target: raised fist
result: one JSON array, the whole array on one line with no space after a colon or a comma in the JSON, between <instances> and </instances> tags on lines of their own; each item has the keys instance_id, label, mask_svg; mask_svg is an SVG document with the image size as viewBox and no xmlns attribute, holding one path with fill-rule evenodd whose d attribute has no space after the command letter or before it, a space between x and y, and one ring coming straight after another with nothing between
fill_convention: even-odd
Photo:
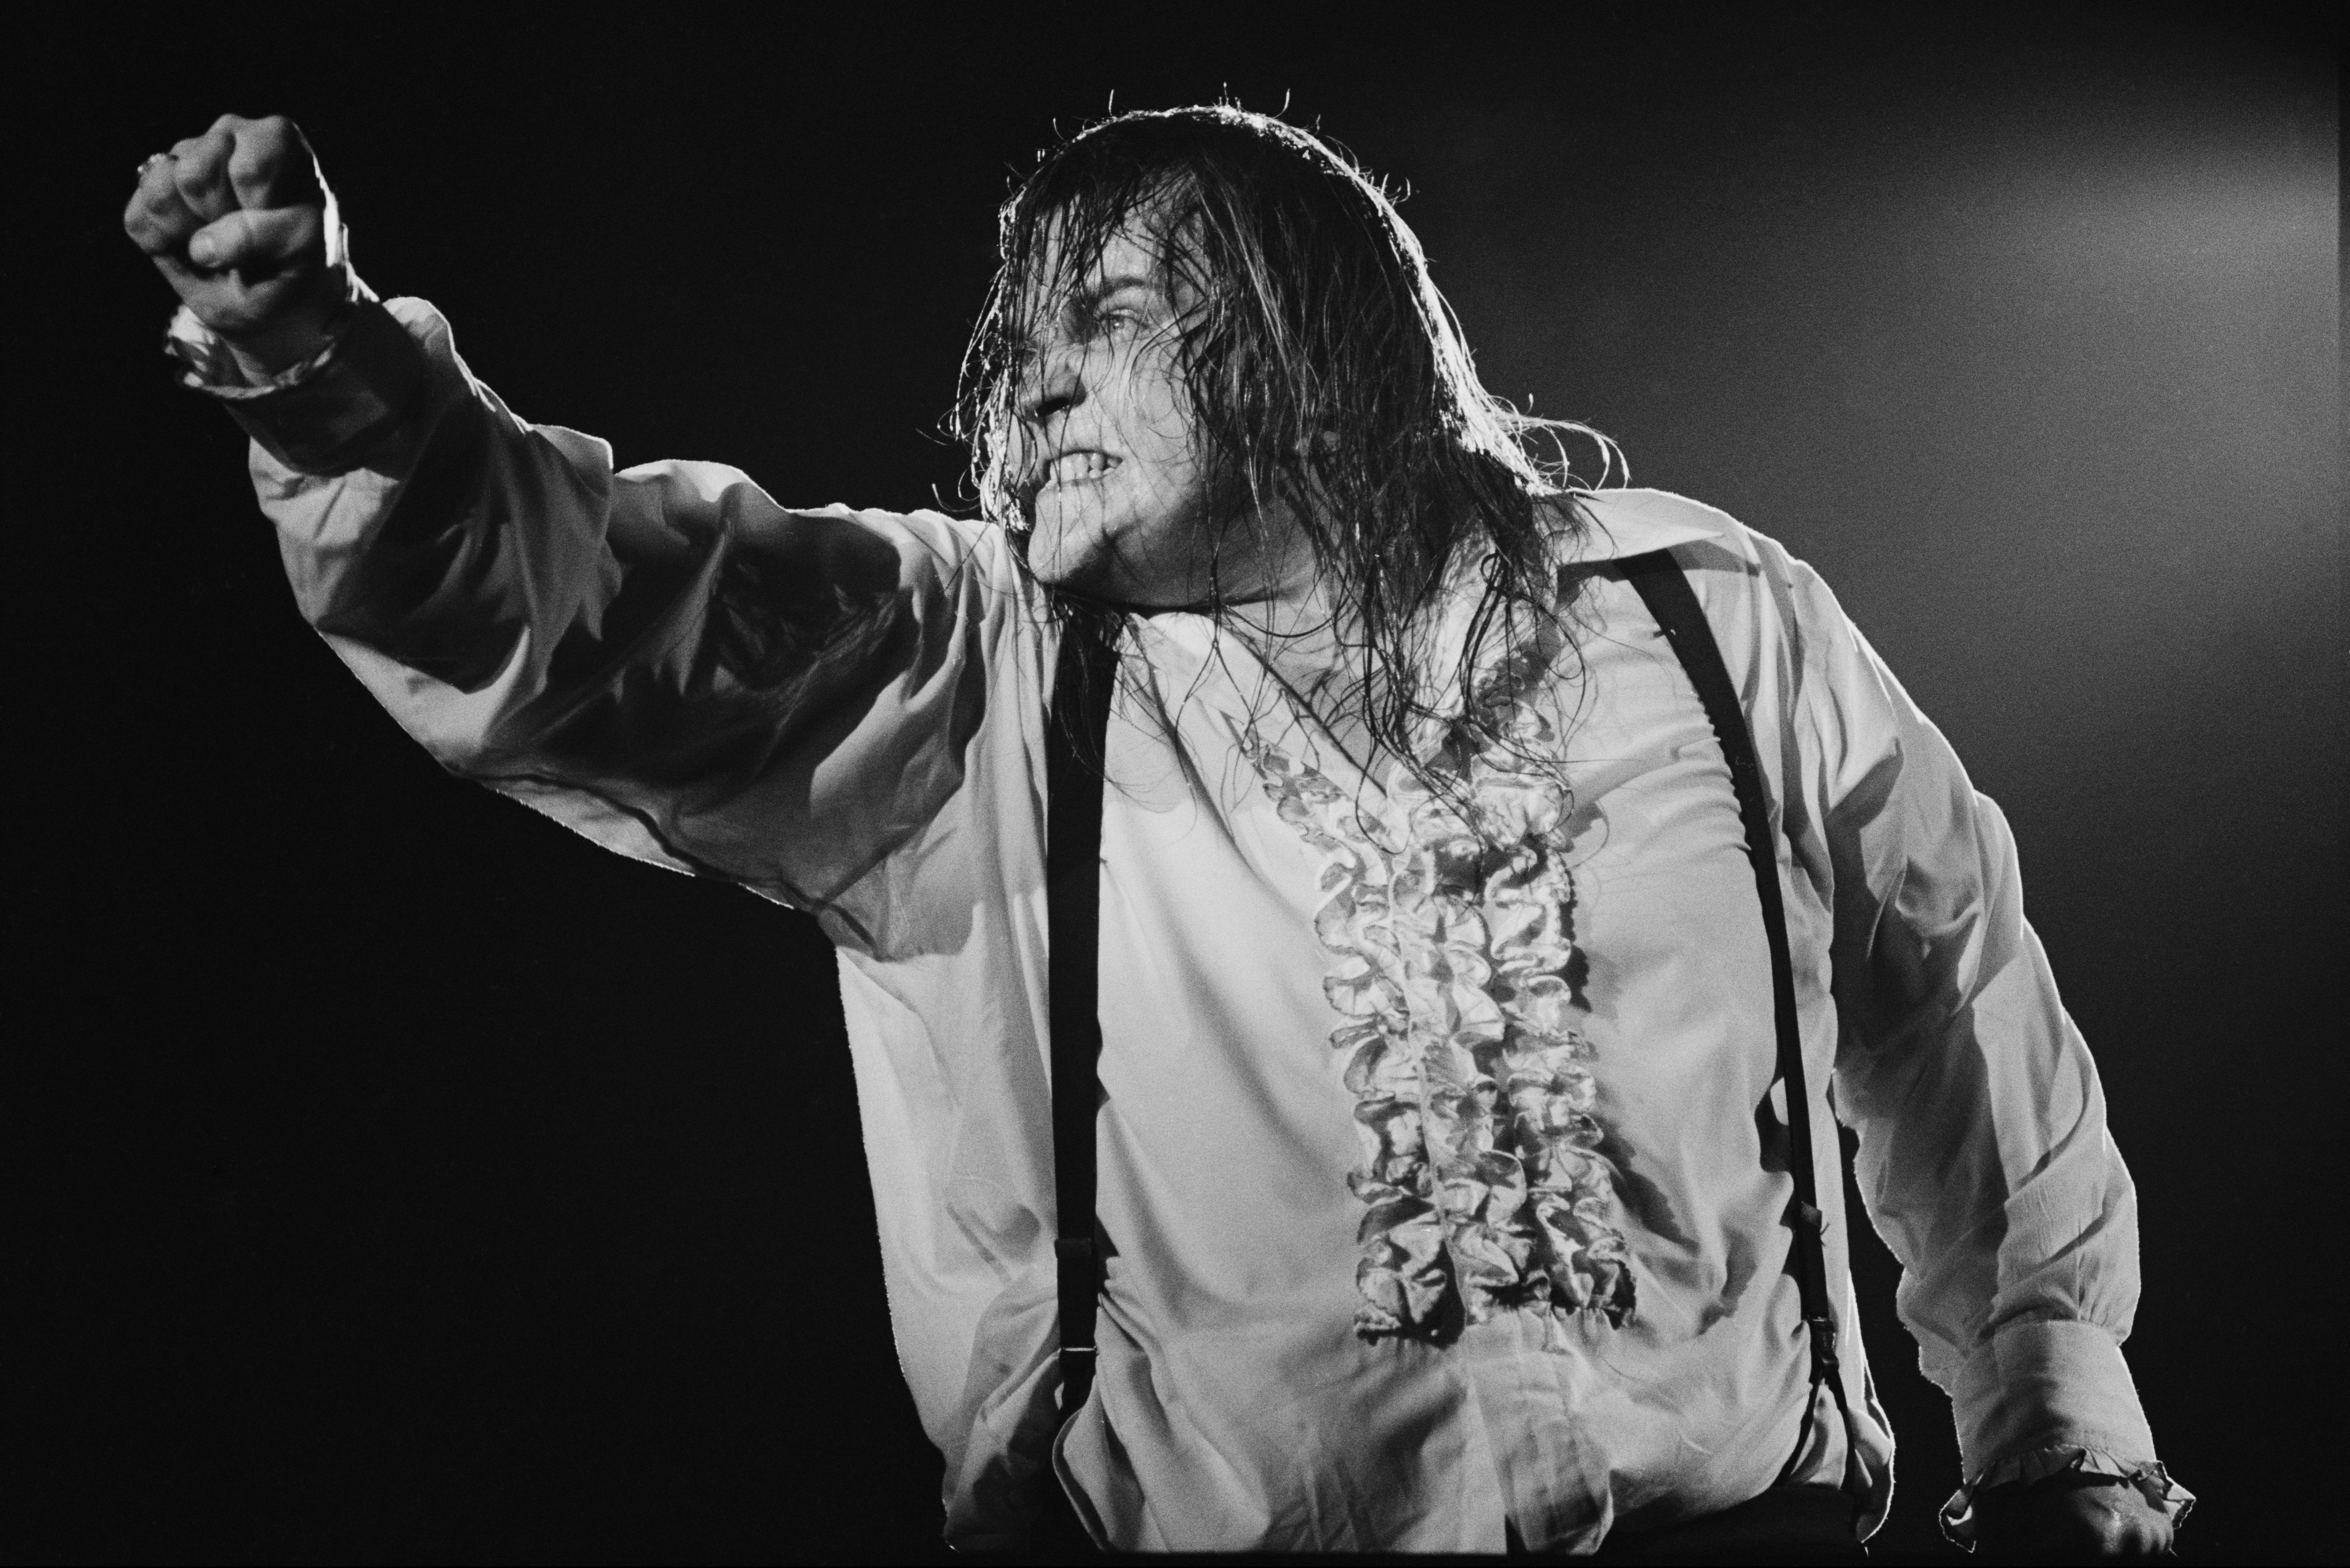
<instances>
[{"instance_id":1,"label":"raised fist","mask_svg":"<svg viewBox=\"0 0 2350 1568\"><path fill-rule=\"evenodd\" d=\"M141 165L138 185L123 214L126 231L202 322L227 342L248 374L273 372L317 352L349 296L350 285L337 204L299 129L283 116L252 119L224 114L202 136L182 140Z\"/></svg>"}]
</instances>

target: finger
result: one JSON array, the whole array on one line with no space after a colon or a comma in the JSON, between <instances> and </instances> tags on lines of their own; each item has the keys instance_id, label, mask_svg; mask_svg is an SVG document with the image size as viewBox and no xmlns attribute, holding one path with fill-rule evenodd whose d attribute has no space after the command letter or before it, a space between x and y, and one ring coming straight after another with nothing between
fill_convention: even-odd
<instances>
[{"instance_id":1,"label":"finger","mask_svg":"<svg viewBox=\"0 0 2350 1568\"><path fill-rule=\"evenodd\" d=\"M191 235L205 222L187 205L178 188L171 154L146 164L124 213L125 231L140 248L151 255L177 254Z\"/></svg>"},{"instance_id":2,"label":"finger","mask_svg":"<svg viewBox=\"0 0 2350 1568\"><path fill-rule=\"evenodd\" d=\"M244 208L277 208L318 200L324 190L312 155L297 127L283 116L241 122L234 130L234 148L227 165L230 182L238 203Z\"/></svg>"},{"instance_id":3,"label":"finger","mask_svg":"<svg viewBox=\"0 0 2350 1568\"><path fill-rule=\"evenodd\" d=\"M202 228L188 243L189 260L211 270L240 269L268 273L321 245L324 215L318 206L306 205L234 212Z\"/></svg>"},{"instance_id":4,"label":"finger","mask_svg":"<svg viewBox=\"0 0 2350 1568\"><path fill-rule=\"evenodd\" d=\"M237 202L227 176L227 164L234 149L234 138L227 132L217 130L176 144L170 167L179 194L189 209L209 223L236 209Z\"/></svg>"}]
</instances>

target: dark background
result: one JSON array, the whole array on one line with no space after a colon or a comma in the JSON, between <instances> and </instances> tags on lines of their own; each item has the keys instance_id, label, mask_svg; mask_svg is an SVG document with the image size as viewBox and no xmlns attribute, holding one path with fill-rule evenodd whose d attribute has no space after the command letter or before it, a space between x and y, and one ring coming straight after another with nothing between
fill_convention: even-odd
<instances>
[{"instance_id":1,"label":"dark background","mask_svg":"<svg viewBox=\"0 0 2350 1568\"><path fill-rule=\"evenodd\" d=\"M1345 8L1001 7L943 28L926 13L781 7L733 26L668 6L499 23L381 7L104 13L19 36L8 481L9 950L5 1539L13 1561L920 1560L936 1555L938 1466L895 1369L830 959L813 924L734 891L601 856L530 812L448 780L383 717L294 616L228 421L169 384L156 345L168 295L118 228L138 160L228 111L295 115L343 197L364 275L444 308L472 364L522 413L608 437L623 463L671 455L738 462L788 503L921 505L958 473L936 427L991 260L993 205L1035 149L1105 110L1232 96L1320 127L1395 180L1496 390L1617 435L1637 478L1719 504L1812 560L2015 824L2035 922L2098 1060L2142 1199L2146 1297L2129 1352L2166 1459L2204 1501L2181 1552L2209 1562L2314 1557L2340 1512L2340 670L2335 39L2311 13L2248 7L2041 10L1576 5L1367 24ZM1870 1240L1860 1255L1871 1355L1904 1439L1889 1550L1940 1561L1930 1515L1957 1479L1948 1413L1890 1314L1891 1264Z\"/></svg>"}]
</instances>

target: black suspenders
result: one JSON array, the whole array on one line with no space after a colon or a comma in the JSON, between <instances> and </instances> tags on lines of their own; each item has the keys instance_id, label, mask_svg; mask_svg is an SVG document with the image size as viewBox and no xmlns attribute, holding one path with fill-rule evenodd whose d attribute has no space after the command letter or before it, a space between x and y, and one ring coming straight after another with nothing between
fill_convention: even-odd
<instances>
[{"instance_id":1,"label":"black suspenders","mask_svg":"<svg viewBox=\"0 0 2350 1568\"><path fill-rule=\"evenodd\" d=\"M1101 1270L1096 1234L1096 1122L1099 1105L1098 930L1104 749L1117 659L1089 616L1080 611L1064 617L1046 732L1046 838L1047 951L1053 1141L1057 1223L1055 1244L1060 1339L1061 1417L1065 1421L1083 1406L1092 1383L1096 1364L1096 1309Z\"/></svg>"},{"instance_id":2,"label":"black suspenders","mask_svg":"<svg viewBox=\"0 0 2350 1568\"><path fill-rule=\"evenodd\" d=\"M1770 821L1762 772L1740 701L1710 627L1687 578L1668 550L1623 558L1615 566L1638 592L1661 628L1694 688L1729 765L1759 898L1771 961L1777 1075L1785 1086L1793 1198L1788 1218L1794 1235L1792 1262L1810 1345L1812 1385L1803 1428L1779 1480L1783 1485L1806 1446L1821 1386L1825 1382L1843 1418L1846 1439L1846 1482L1850 1487L1857 1473L1857 1440L1838 1365L1836 1319L1826 1284L1823 1211L1819 1206L1807 1088L1783 905L1777 874L1776 837Z\"/></svg>"},{"instance_id":3,"label":"black suspenders","mask_svg":"<svg viewBox=\"0 0 2350 1568\"><path fill-rule=\"evenodd\" d=\"M1096 1120L1099 1104L1098 907L1104 743L1116 657L1087 617L1064 618L1046 734L1048 969L1063 1420L1083 1407L1096 1366L1096 1311L1101 1273L1095 1224ZM1789 1217L1794 1232L1793 1267L1811 1350L1812 1394L1796 1447L1781 1475L1783 1484L1807 1445L1820 1386L1825 1382L1843 1418L1847 1439L1846 1484L1857 1472L1857 1445L1836 1355L1836 1320L1827 1288L1823 1231L1790 950L1762 776L1736 692L1694 593L1669 551L1657 551L1614 563L1657 619L1698 694L1729 764L1771 954L1777 1076L1785 1084L1794 1196Z\"/></svg>"}]
</instances>

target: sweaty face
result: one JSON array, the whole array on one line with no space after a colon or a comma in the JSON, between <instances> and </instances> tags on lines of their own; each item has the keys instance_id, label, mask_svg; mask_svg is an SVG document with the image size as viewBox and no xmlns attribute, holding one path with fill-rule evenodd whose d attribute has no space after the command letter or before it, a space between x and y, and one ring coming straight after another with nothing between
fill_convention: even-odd
<instances>
[{"instance_id":1,"label":"sweaty face","mask_svg":"<svg viewBox=\"0 0 2350 1568\"><path fill-rule=\"evenodd\" d=\"M1022 505L1032 524L1028 559L1045 583L1128 604L1169 607L1198 603L1210 592L1208 486L1179 362L1182 313L1193 304L1190 288L1169 275L1153 245L1137 233L1122 232L1108 241L1097 265L1061 296L1036 309L1029 326L1030 369L1018 393L1014 458Z\"/></svg>"}]
</instances>

